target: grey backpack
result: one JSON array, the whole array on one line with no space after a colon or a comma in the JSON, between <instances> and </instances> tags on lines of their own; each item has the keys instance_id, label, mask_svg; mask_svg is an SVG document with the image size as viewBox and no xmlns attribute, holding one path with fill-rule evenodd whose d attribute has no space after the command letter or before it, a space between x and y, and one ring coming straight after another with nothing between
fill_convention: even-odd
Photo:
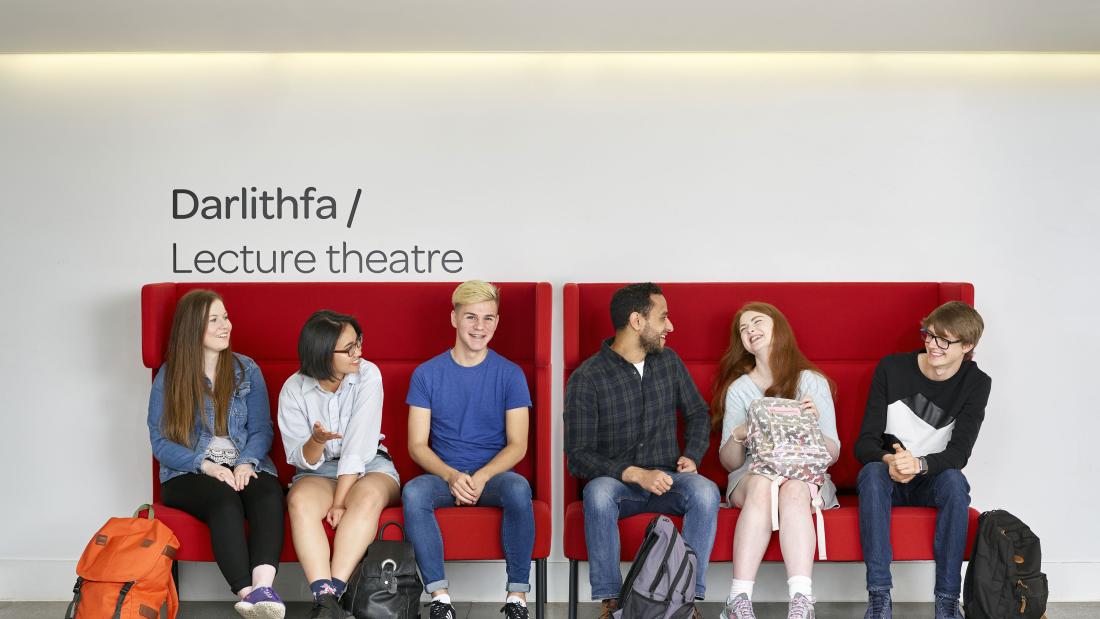
<instances>
[{"instance_id":1,"label":"grey backpack","mask_svg":"<svg viewBox=\"0 0 1100 619\"><path fill-rule=\"evenodd\" d=\"M654 518L648 526L645 538L636 555L623 587L621 597L621 608L612 615L616 619L689 619L694 609L695 584L698 562L696 554L685 542L670 519L662 515Z\"/></svg>"}]
</instances>

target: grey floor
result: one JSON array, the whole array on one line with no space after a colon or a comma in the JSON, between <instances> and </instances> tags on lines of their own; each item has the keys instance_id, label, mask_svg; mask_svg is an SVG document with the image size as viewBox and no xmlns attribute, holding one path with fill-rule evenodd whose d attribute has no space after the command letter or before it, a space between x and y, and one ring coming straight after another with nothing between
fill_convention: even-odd
<instances>
[{"instance_id":1,"label":"grey floor","mask_svg":"<svg viewBox=\"0 0 1100 619\"><path fill-rule=\"evenodd\" d=\"M64 616L67 604L62 602L0 602L0 619L58 619ZM228 602L186 602L181 605L180 619L240 619ZM1049 619L1100 619L1100 602L1050 604L1046 614ZM865 606L861 603L820 603L816 609L818 619L858 619L862 617ZM499 604L491 603L458 603L456 607L459 619L500 619ZM898 619L929 619L933 614L931 604L901 603L894 606L894 616ZM755 610L760 619L783 619L786 615L786 604L757 604ZM294 602L288 605L287 619L303 619L309 615L309 604ZM567 604L550 602L546 619L565 619L567 615ZM598 605L593 603L580 604L579 619L594 619L598 614ZM716 619L721 611L721 603L704 603L699 606L707 619Z\"/></svg>"}]
</instances>

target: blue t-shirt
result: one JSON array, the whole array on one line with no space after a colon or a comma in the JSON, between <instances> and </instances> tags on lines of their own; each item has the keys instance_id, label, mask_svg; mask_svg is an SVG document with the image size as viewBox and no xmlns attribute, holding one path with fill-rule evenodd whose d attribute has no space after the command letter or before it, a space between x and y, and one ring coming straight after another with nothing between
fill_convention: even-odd
<instances>
[{"instance_id":1,"label":"blue t-shirt","mask_svg":"<svg viewBox=\"0 0 1100 619\"><path fill-rule=\"evenodd\" d=\"M531 406L531 401L525 377L519 366L489 349L486 359L476 366L466 368L454 361L449 350L421 364L413 373L406 404L431 410L430 445L434 453L449 466L471 474L489 462L506 444L505 410Z\"/></svg>"}]
</instances>

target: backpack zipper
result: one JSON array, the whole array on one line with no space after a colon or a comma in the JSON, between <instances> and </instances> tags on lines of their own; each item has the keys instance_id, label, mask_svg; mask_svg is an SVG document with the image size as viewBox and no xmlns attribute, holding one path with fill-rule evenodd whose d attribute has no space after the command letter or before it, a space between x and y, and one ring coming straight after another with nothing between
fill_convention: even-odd
<instances>
[{"instance_id":1,"label":"backpack zipper","mask_svg":"<svg viewBox=\"0 0 1100 619\"><path fill-rule=\"evenodd\" d=\"M662 559L661 564L649 590L649 594L653 594L662 577L667 571L667 564L672 552L674 549L674 538L671 537L666 540L667 546L666 550Z\"/></svg>"}]
</instances>

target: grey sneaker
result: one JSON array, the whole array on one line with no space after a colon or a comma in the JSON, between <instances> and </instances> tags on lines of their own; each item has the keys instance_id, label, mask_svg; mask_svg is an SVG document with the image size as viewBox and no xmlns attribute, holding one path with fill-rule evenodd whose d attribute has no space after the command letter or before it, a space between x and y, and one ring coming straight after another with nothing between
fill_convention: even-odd
<instances>
[{"instance_id":1,"label":"grey sneaker","mask_svg":"<svg viewBox=\"0 0 1100 619\"><path fill-rule=\"evenodd\" d=\"M892 619L892 600L889 591L870 591L867 608L864 619Z\"/></svg>"},{"instance_id":2,"label":"grey sneaker","mask_svg":"<svg viewBox=\"0 0 1100 619\"><path fill-rule=\"evenodd\" d=\"M803 593L796 593L794 597L789 604L788 619L815 619L814 603L817 602L815 598L801 594Z\"/></svg>"},{"instance_id":3,"label":"grey sneaker","mask_svg":"<svg viewBox=\"0 0 1100 619\"><path fill-rule=\"evenodd\" d=\"M733 598L727 598L726 605L720 615L720 619L756 619L751 602L746 594L742 593Z\"/></svg>"},{"instance_id":4,"label":"grey sneaker","mask_svg":"<svg viewBox=\"0 0 1100 619\"><path fill-rule=\"evenodd\" d=\"M951 597L935 595L935 619L963 619L959 609L959 601L957 597Z\"/></svg>"}]
</instances>

